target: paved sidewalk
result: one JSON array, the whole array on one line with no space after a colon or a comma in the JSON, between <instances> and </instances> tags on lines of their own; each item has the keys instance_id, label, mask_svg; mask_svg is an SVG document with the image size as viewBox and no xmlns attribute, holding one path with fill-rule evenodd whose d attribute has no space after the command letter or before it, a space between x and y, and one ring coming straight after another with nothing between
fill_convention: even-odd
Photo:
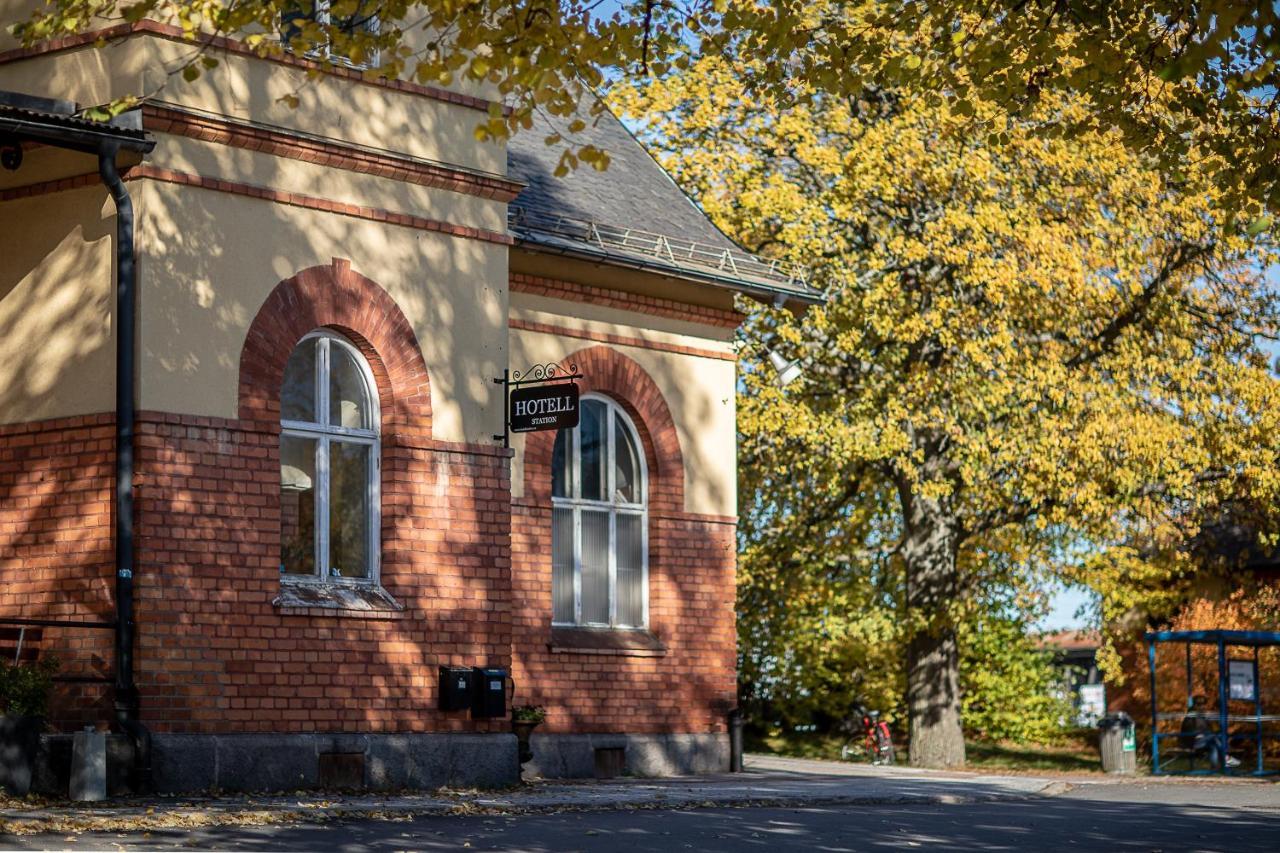
<instances>
[{"instance_id":1,"label":"paved sidewalk","mask_svg":"<svg viewBox=\"0 0 1280 853\"><path fill-rule=\"evenodd\" d=\"M750 755L745 773L696 777L538 782L503 791L446 791L376 795L327 795L310 792L282 795L120 799L92 805L13 800L0 800L0 833L23 835L44 832L145 830L361 819L403 819L431 815L518 814L561 811L855 804L952 804L1011 800L1062 793L1068 786L1060 780L1037 777L947 773Z\"/></svg>"}]
</instances>

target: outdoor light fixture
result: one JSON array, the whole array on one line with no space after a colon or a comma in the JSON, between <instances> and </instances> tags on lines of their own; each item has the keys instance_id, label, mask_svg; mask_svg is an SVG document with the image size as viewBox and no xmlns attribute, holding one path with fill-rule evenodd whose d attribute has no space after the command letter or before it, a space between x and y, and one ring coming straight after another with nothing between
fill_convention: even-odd
<instances>
[{"instance_id":1,"label":"outdoor light fixture","mask_svg":"<svg viewBox=\"0 0 1280 853\"><path fill-rule=\"evenodd\" d=\"M784 388L802 374L802 367L799 359L789 362L778 352L771 350L768 355L769 361L777 373L775 384L780 388Z\"/></svg>"},{"instance_id":2,"label":"outdoor light fixture","mask_svg":"<svg viewBox=\"0 0 1280 853\"><path fill-rule=\"evenodd\" d=\"M0 164L5 169L9 171L15 171L21 166L23 159L23 150L20 143L10 140L6 140L0 144Z\"/></svg>"}]
</instances>

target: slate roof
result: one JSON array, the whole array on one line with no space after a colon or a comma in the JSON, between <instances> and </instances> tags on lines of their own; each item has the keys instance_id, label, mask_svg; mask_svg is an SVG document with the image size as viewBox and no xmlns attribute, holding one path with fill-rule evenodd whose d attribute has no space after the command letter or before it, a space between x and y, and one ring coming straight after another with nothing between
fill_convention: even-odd
<instances>
[{"instance_id":1,"label":"slate roof","mask_svg":"<svg viewBox=\"0 0 1280 853\"><path fill-rule=\"evenodd\" d=\"M553 176L563 147L546 145L543 139L557 129L541 115L535 115L533 128L516 133L508 145L508 176L528 186L509 207L509 227L520 242L536 251L552 252L657 272L771 299L781 298L816 304L822 296L807 286L802 273L746 253L721 232L667 174L618 119L606 111L572 139L577 144L592 144L608 152L612 162L604 173L584 165L562 179Z\"/></svg>"}]
</instances>

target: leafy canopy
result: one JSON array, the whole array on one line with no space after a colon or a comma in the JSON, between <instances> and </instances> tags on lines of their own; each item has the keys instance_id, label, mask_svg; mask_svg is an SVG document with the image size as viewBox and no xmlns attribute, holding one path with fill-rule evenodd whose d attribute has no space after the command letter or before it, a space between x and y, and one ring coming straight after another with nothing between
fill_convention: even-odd
<instances>
[{"instance_id":1,"label":"leafy canopy","mask_svg":"<svg viewBox=\"0 0 1280 853\"><path fill-rule=\"evenodd\" d=\"M279 52L282 16L289 19L291 48L330 61L364 62L376 52L382 59L374 73L448 86L464 80L490 85L514 110L507 117L496 111L478 133L499 136L527 124L534 108L568 119L584 93L618 77L634 78L686 68L693 59L750 57L758 62L730 66L743 75L732 81L733 89L788 100L859 95L868 88L911 90L950 104L955 114L973 119L976 132L1003 134L1011 121L1037 123L1050 134L1116 130L1115 140L1152 155L1174 181L1194 167L1214 170L1226 204L1262 228L1268 224L1262 213L1280 201L1280 119L1278 109L1280 37L1275 4L1227 0L833 0L643 0L618 3L584 0L328 0L327 15L302 23L316 0L52 0L16 28L25 43L92 29L106 19L151 17L177 22L194 41L210 33L241 38L262 53ZM600 151L568 141L564 165L605 164ZM1064 93L1078 93L1087 108L1062 114L1043 107ZM216 60L199 53L182 72L191 78ZM357 25L375 15L383 23L376 31Z\"/></svg>"},{"instance_id":2,"label":"leafy canopy","mask_svg":"<svg viewBox=\"0 0 1280 853\"><path fill-rule=\"evenodd\" d=\"M974 116L951 101L901 97L887 90L793 102L735 86L758 71L710 58L644 86L618 89L615 102L639 123L664 164L728 233L752 250L812 265L830 300L802 316L754 305L746 327L739 415L744 504L741 609L744 649L759 648L760 679L779 678L791 661L832 679L883 660L858 657L882 638L903 636L903 496L933 499L954 535L959 581L949 620L964 634L1006 591L1029 600L1050 576L1086 583L1104 593L1104 617L1112 619L1173 594L1193 567L1181 545L1228 500L1275 506L1280 393L1260 342L1277 335L1277 305L1261 271L1275 259L1271 242L1232 223L1220 204L1224 192L1210 166L1174 179L1125 145L1121 130L1096 129L1064 137L1039 133L1040 113L1007 125L998 141L972 132ZM1093 107L1086 97L1045 96L1041 110L1084 127ZM781 389L767 359L770 350L803 365L801 378ZM977 104L978 121L996 121L996 106Z\"/></svg>"}]
</instances>

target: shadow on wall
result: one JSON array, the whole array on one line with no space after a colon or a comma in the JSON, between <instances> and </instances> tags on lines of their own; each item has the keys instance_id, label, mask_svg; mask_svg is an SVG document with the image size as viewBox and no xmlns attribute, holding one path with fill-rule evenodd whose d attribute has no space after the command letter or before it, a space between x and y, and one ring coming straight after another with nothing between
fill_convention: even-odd
<instances>
[{"instance_id":1,"label":"shadow on wall","mask_svg":"<svg viewBox=\"0 0 1280 853\"><path fill-rule=\"evenodd\" d=\"M685 467L683 488L685 504L679 509L732 515L736 504L736 476L735 371L733 362L616 344L585 344L581 339L516 329L511 338L511 369L521 371L549 361L568 368L594 349L605 349L639 365L645 377L642 384L654 386L672 415ZM519 480L514 486L520 495L528 480L522 474L530 434L512 436L516 457L513 469ZM659 317L635 312L626 316L626 324L640 331L668 332ZM625 404L630 389L624 386L611 395ZM583 373L599 368L578 364ZM562 309L571 317L571 305ZM604 276L598 284L608 284Z\"/></svg>"},{"instance_id":2,"label":"shadow on wall","mask_svg":"<svg viewBox=\"0 0 1280 853\"><path fill-rule=\"evenodd\" d=\"M278 510L241 492L208 487L243 462L278 479L278 450L273 436L239 434L231 425L153 427L151 461L166 466L140 485L141 539L175 543L144 558L138 576L141 663L153 681L144 685L144 715L162 729L190 731L285 729L291 731L497 730L505 726L434 712L436 663L509 663L511 592L509 529L494 491L506 464L416 447L399 448L405 468L385 475L402 489L383 510L384 585L407 606L404 618L382 621L280 615L269 605L278 588ZM506 248L152 180L131 182L140 220L143 409L235 416L243 334L277 281L336 256L351 258L354 268L386 288L412 322L431 374L434 416L468 441L485 441L496 429L499 398L491 380L506 364ZM112 223L102 190L85 190L36 199L63 228L38 230L7 256L6 271L50 265L26 303L44 312L14 311L0 316L2 339L46 343L18 360L0 395L7 412L89 377L79 401L102 398L95 411L111 410L110 261ZM21 476L9 490L21 503L14 530L44 551L4 562L6 584L18 571L102 616L110 612L110 461L93 459L81 479L95 482L91 508L68 506L64 489L44 484L33 501ZM617 717L651 730L674 730L690 695L723 687L710 671L723 665L674 648L666 660L645 663L646 682L636 688L630 666L577 660L571 670L598 678ZM663 623L694 633L704 630L695 601L732 608L732 585L699 570L698 525L675 519L651 522L652 570L673 592L653 599ZM107 538L74 553L85 579L67 579L67 540L80 536L88 517L105 529ZM559 711L565 727L590 726L592 687ZM227 90L238 111L268 107L268 94ZM705 395L680 415L691 426L709 418L717 401ZM682 526L691 545L663 545L656 532ZM562 696L569 688L559 681L525 687ZM547 570L546 611L550 608L549 549L534 555ZM4 280L0 306L25 290ZM661 707L671 722L651 723L646 707ZM664 382L682 381L674 358ZM549 619L538 618L531 630L549 633ZM670 671L684 672L682 685L670 686ZM270 185L276 176L262 173L254 182ZM67 226L89 210L91 222ZM65 484L72 470L47 482Z\"/></svg>"},{"instance_id":3,"label":"shadow on wall","mask_svg":"<svg viewBox=\"0 0 1280 853\"><path fill-rule=\"evenodd\" d=\"M492 380L506 365L506 246L213 191L146 181L146 202L139 207L144 223L143 322L143 407L182 412L182 402L198 405L202 413L234 416L235 379L244 332L276 282L339 256L387 290L413 325L431 376L438 438L487 443L498 429L500 400ZM420 110L404 107L419 102L340 79L297 80L301 104L295 111L283 108L276 91L252 85L233 61L205 75L191 92L208 101L204 109L263 120L276 116L284 126L313 121L311 129L340 138L372 137L381 147L411 149L421 134L455 134L459 111L479 118L483 113L429 102ZM424 216L422 209L396 210L395 183L335 170L329 186L295 186L302 163L258 156L230 148L217 151L217 165L227 179ZM161 136L151 159L158 166L192 170L214 157L203 153L187 164L183 140ZM334 93L359 100L358 127L344 127L347 117L333 113ZM353 195L353 181L388 189L388 198ZM431 198L448 197L464 211L473 204L497 205L440 190ZM252 175L237 169L252 162ZM293 72L270 66L287 77Z\"/></svg>"},{"instance_id":4,"label":"shadow on wall","mask_svg":"<svg viewBox=\"0 0 1280 853\"><path fill-rule=\"evenodd\" d=\"M270 604L279 591L279 514L275 511L237 515L235 498L224 491L202 492L186 488L188 480L203 481L225 462L236 464L241 454L214 455L205 468L206 448L178 440L176 466L186 472L169 488L152 492L142 536L164 535L151 524L179 523L192 544L171 549L168 562L145 561L139 574L139 615L144 719L160 732L341 732L502 731L506 723L471 722L466 714L436 712L436 666L443 663L509 666L510 635L504 617L510 606L510 593L500 561L505 527L484 520L489 508L465 508L459 499L491 472L451 461L441 465L430 451L396 449L388 459L399 476L383 485L393 498L383 514L383 585L406 609L392 618L282 614ZM249 434L249 458L262 457L269 477L275 455L262 444L271 438ZM433 500L433 488L447 466L452 485L449 494ZM419 491L405 490L409 479Z\"/></svg>"},{"instance_id":5,"label":"shadow on wall","mask_svg":"<svg viewBox=\"0 0 1280 853\"><path fill-rule=\"evenodd\" d=\"M111 493L114 427L109 416L57 420L38 429L21 426L0 427L0 531L5 539L0 550L0 628L5 633L0 652L7 660L55 657L60 663L58 676L88 679L111 676L113 630L64 626L30 627L5 625L4 618L53 618L91 622L109 622L114 615ZM52 698L50 720L55 727L64 728L95 721L105 709L109 691L102 683L87 683L57 685Z\"/></svg>"},{"instance_id":6,"label":"shadow on wall","mask_svg":"<svg viewBox=\"0 0 1280 853\"><path fill-rule=\"evenodd\" d=\"M277 288L254 324L242 360L244 421L204 419L194 426L165 422L147 424L140 463L143 474L141 537L144 559L139 576L144 718L160 732L344 732L502 731L506 722L473 722L463 715L436 712L436 664L510 665L510 586L505 453L439 446L429 438L429 409L406 404L428 390L411 328L377 285L337 264L307 270ZM271 604L279 591L280 544L278 395L292 341L309 331L311 322L341 325L371 357L383 404L381 582L406 609L400 614L289 612Z\"/></svg>"},{"instance_id":7,"label":"shadow on wall","mask_svg":"<svg viewBox=\"0 0 1280 853\"><path fill-rule=\"evenodd\" d=\"M0 352L0 454L0 621L5 617L107 621L113 617L112 493L114 452L113 385L114 366L112 260L114 212L102 187L93 186L48 196L0 202ZM5 627L7 655L24 654L58 658L62 678L99 679L112 675L112 630L58 627L26 628ZM50 723L56 728L74 728L106 716L111 690L103 683L56 684L51 700ZM84 172L96 170L94 159L83 157Z\"/></svg>"},{"instance_id":8,"label":"shadow on wall","mask_svg":"<svg viewBox=\"0 0 1280 853\"><path fill-rule=\"evenodd\" d=\"M650 538L681 536L687 543L705 539L704 545L651 546L650 579L650 628L668 648L664 657L549 653L551 574L551 554L527 550L527 546L551 538L512 534L517 546L513 598L517 641L513 659L519 689L514 703L544 705L549 713L542 733L604 733L671 734L727 731L727 715L736 701L736 652L733 636L733 573L715 565L718 547L710 532L693 525L679 532L673 524L650 519ZM550 511L518 512L515 522L550 523ZM734 537L730 533L719 547L732 550Z\"/></svg>"},{"instance_id":9,"label":"shadow on wall","mask_svg":"<svg viewBox=\"0 0 1280 853\"><path fill-rule=\"evenodd\" d=\"M113 408L114 364L114 308L112 266L114 214L103 188L92 187L41 197L0 202L0 258L0 390L0 423L18 423L52 417L109 411Z\"/></svg>"},{"instance_id":10,"label":"shadow on wall","mask_svg":"<svg viewBox=\"0 0 1280 853\"><path fill-rule=\"evenodd\" d=\"M734 637L734 527L719 520L685 513L683 455L668 408L651 377L635 377L640 365L606 347L591 347L564 357L584 369L583 389L611 395L627 409L639 432L649 476L649 562L650 628L668 648L663 657L553 653L548 650L552 609L550 462L554 435L548 433L525 437L524 493L513 515L514 659L520 691L515 703L545 705L549 716L542 734L723 732L736 693L736 653Z\"/></svg>"},{"instance_id":11,"label":"shadow on wall","mask_svg":"<svg viewBox=\"0 0 1280 853\"><path fill-rule=\"evenodd\" d=\"M234 417L240 353L249 324L276 283L308 267L325 264L335 257L349 258L354 269L384 287L409 319L430 372L436 419L445 437L474 442L488 441L500 418L497 394L491 380L505 365L506 315L505 288L505 247L216 192L148 182L145 199L147 263L143 292L143 408Z\"/></svg>"}]
</instances>

